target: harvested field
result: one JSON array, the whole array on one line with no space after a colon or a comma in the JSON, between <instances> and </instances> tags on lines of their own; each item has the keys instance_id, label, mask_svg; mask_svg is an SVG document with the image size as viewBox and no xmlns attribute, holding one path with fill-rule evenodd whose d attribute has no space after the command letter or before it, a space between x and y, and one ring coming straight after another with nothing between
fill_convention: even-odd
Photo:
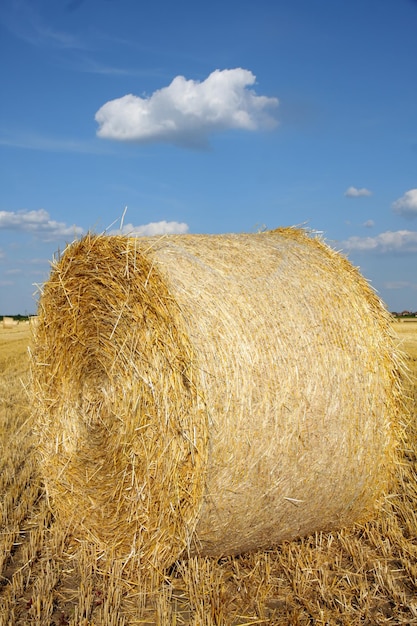
<instances>
[{"instance_id":1,"label":"harvested field","mask_svg":"<svg viewBox=\"0 0 417 626\"><path fill-rule=\"evenodd\" d=\"M392 625L417 624L417 327L413 324L393 324L402 348L407 354L409 373L405 399L410 408L396 491L387 495L378 519L338 532L313 534L301 540L286 542L274 549L220 559L200 557L178 562L161 576L157 571L153 582L143 578L133 559L127 562L110 557L99 559L94 547L87 542L77 543L56 526L46 501L34 454L35 443L30 422L31 398L28 392L28 358L29 328L0 329L0 495L1 518L0 543L0 625L88 626L154 624L167 625L180 624L231 626L255 624L274 625Z\"/></svg>"}]
</instances>

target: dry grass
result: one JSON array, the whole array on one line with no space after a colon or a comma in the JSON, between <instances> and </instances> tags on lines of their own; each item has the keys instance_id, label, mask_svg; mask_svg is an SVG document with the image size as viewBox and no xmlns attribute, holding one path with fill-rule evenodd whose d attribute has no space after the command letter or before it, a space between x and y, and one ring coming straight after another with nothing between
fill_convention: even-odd
<instances>
[{"instance_id":1,"label":"dry grass","mask_svg":"<svg viewBox=\"0 0 417 626\"><path fill-rule=\"evenodd\" d=\"M96 543L99 553L109 552L159 575L183 554L220 557L265 548L288 539L369 520L392 475L400 403L397 354L391 336L391 321L373 291L351 264L320 241L295 228L254 234L206 236L190 235L133 239L90 235L68 247L44 286L40 304L33 361L34 397L41 469L55 517L80 540Z\"/></svg>"},{"instance_id":2,"label":"dry grass","mask_svg":"<svg viewBox=\"0 0 417 626\"><path fill-rule=\"evenodd\" d=\"M2 372L10 368L13 369L14 366L27 351L28 347L28 340L29 326L26 324L20 324L8 329L0 327L0 368Z\"/></svg>"},{"instance_id":3,"label":"dry grass","mask_svg":"<svg viewBox=\"0 0 417 626\"><path fill-rule=\"evenodd\" d=\"M58 528L48 508L35 461L32 430L29 421L31 399L25 390L28 377L27 345L29 341L28 329L7 335L0 329L0 355L8 354L0 363L1 526L0 537L0 626L7 626L93 626L156 624L167 626L183 624L229 626L243 624L360 626L417 624L417 327L394 325L407 352L410 378L406 392L411 409L401 464L398 468L399 488L387 498L378 519L350 529L332 533L317 533L298 541L286 542L275 549L221 559L196 557L188 561L180 561L166 574L157 591L140 574L133 560L126 564L116 558L100 559L95 548L86 542L74 547L74 542Z\"/></svg>"}]
</instances>

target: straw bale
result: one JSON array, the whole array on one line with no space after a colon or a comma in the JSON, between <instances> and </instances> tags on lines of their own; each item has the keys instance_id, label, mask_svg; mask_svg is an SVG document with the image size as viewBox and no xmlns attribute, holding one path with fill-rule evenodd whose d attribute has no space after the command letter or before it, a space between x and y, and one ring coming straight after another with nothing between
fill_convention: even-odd
<instances>
[{"instance_id":1,"label":"straw bale","mask_svg":"<svg viewBox=\"0 0 417 626\"><path fill-rule=\"evenodd\" d=\"M182 555L227 555L262 548L311 532L349 525L370 517L390 481L395 455L400 398L399 363L391 333L391 320L379 299L356 268L317 237L297 229L287 228L254 234L186 235L140 238L89 235L70 245L55 263L40 298L32 370L41 469L56 519L73 527L77 537L88 540L123 557L141 553L145 566L165 567Z\"/></svg>"},{"instance_id":2,"label":"straw bale","mask_svg":"<svg viewBox=\"0 0 417 626\"><path fill-rule=\"evenodd\" d=\"M4 316L3 317L3 328L8 329L14 328L14 327L18 325L19 322L12 317Z\"/></svg>"}]
</instances>

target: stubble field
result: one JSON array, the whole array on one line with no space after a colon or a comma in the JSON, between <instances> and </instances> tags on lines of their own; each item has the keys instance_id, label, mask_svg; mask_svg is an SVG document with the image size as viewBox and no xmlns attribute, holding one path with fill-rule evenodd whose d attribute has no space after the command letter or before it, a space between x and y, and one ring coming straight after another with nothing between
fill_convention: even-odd
<instances>
[{"instance_id":1,"label":"stubble field","mask_svg":"<svg viewBox=\"0 0 417 626\"><path fill-rule=\"evenodd\" d=\"M404 411L405 431L401 464L397 467L398 483L394 492L387 495L382 511L376 520L334 533L318 533L306 538L284 544L268 551L220 559L198 558L177 562L168 572L157 572L146 580L133 559L124 562L112 557L111 552L105 557L97 555L93 546L78 542L57 525L48 506L37 467L36 446L32 430L27 348L30 342L30 325L21 324L11 329L0 330L0 625L79 626L154 624L178 626L182 624L232 626L255 624L274 625L342 625L417 624L417 322L393 324L410 369L404 389L408 413Z\"/></svg>"}]
</instances>

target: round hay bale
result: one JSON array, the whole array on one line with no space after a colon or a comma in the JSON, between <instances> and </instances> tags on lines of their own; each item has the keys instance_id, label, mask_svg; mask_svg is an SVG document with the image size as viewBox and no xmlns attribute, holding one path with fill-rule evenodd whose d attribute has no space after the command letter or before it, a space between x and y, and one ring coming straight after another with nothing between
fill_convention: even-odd
<instances>
[{"instance_id":1,"label":"round hay bale","mask_svg":"<svg viewBox=\"0 0 417 626\"><path fill-rule=\"evenodd\" d=\"M12 317L4 316L3 317L3 328L8 329L9 329L13 328L19 324L19 322Z\"/></svg>"},{"instance_id":2,"label":"round hay bale","mask_svg":"<svg viewBox=\"0 0 417 626\"><path fill-rule=\"evenodd\" d=\"M69 246L54 266L40 298L32 370L41 467L47 491L58 520L73 527L78 537L93 541L123 557L140 553L144 563L163 568L183 554L226 555L267 547L287 539L364 520L372 514L392 475L400 398L398 360L390 330L391 320L379 299L356 269L319 239L297 229L285 228L256 234L186 235L140 238L89 235Z\"/></svg>"}]
</instances>

